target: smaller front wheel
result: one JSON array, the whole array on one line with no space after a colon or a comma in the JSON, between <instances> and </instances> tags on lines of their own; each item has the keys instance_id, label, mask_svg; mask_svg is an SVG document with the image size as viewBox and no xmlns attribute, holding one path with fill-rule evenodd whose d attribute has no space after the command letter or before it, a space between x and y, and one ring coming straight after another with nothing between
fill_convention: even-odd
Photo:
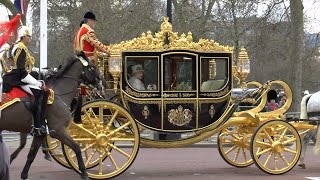
<instances>
[{"instance_id":1,"label":"smaller front wheel","mask_svg":"<svg viewBox=\"0 0 320 180\"><path fill-rule=\"evenodd\" d=\"M301 149L301 142L300 137L298 133L294 127L290 124L284 121L278 120L273 120L267 122L263 124L257 129L252 137L251 144L251 152L252 158L257 166L263 171L270 174L283 174L291 170L295 166L298 161L300 157Z\"/></svg>"}]
</instances>

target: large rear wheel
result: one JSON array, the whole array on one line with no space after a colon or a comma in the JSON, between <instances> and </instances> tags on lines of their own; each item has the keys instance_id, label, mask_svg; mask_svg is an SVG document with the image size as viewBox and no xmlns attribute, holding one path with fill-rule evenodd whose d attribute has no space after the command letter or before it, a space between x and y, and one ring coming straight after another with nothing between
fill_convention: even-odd
<instances>
[{"instance_id":1,"label":"large rear wheel","mask_svg":"<svg viewBox=\"0 0 320 180\"><path fill-rule=\"evenodd\" d=\"M133 162L138 152L140 141L138 128L134 119L128 111L118 104L104 100L94 100L96 101L91 101L84 105L82 109L82 124L71 123L69 130L72 137L81 147L82 154L86 167L95 164L96 166L88 170L89 177L95 179L106 179L114 177L125 171ZM75 154L70 148L64 145L64 152L67 160L72 167L79 172L79 170Z\"/></svg>"}]
</instances>

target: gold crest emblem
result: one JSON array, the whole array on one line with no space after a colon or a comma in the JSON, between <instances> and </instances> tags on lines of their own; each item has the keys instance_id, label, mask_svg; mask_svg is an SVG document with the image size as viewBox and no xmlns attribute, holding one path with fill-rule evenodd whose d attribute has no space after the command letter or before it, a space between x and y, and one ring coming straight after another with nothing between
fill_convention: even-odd
<instances>
[{"instance_id":1,"label":"gold crest emblem","mask_svg":"<svg viewBox=\"0 0 320 180\"><path fill-rule=\"evenodd\" d=\"M211 105L209 110L209 114L212 119L215 113L215 110L214 105Z\"/></svg>"},{"instance_id":2,"label":"gold crest emblem","mask_svg":"<svg viewBox=\"0 0 320 180\"><path fill-rule=\"evenodd\" d=\"M142 109L142 114L145 118L146 120L150 114L150 112L148 108L149 107L145 105L143 111Z\"/></svg>"},{"instance_id":3,"label":"gold crest emblem","mask_svg":"<svg viewBox=\"0 0 320 180\"><path fill-rule=\"evenodd\" d=\"M183 109L183 108L180 104L177 109L171 109L168 113L168 118L169 122L173 124L178 126L182 126L188 124L192 119L192 112L188 109Z\"/></svg>"}]
</instances>

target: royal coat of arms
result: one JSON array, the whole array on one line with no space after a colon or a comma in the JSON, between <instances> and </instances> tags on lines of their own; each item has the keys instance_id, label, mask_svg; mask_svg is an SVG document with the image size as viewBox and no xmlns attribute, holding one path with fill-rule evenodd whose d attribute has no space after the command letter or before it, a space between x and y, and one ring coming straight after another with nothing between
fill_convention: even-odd
<instances>
[{"instance_id":1,"label":"royal coat of arms","mask_svg":"<svg viewBox=\"0 0 320 180\"><path fill-rule=\"evenodd\" d=\"M183 126L189 123L192 119L192 112L188 109L183 109L183 108L180 104L177 109L171 109L168 113L168 118L169 122L175 125L179 126Z\"/></svg>"}]
</instances>

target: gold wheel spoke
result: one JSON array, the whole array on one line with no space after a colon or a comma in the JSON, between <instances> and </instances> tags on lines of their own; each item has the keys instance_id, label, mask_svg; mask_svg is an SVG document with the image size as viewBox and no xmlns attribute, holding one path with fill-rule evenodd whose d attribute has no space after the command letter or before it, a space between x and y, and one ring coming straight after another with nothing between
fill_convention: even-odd
<instances>
[{"instance_id":1,"label":"gold wheel spoke","mask_svg":"<svg viewBox=\"0 0 320 180\"><path fill-rule=\"evenodd\" d=\"M87 146L87 144L85 148L81 149L81 152L85 152L86 151L94 145L96 143L91 143L91 144Z\"/></svg>"},{"instance_id":2,"label":"gold wheel spoke","mask_svg":"<svg viewBox=\"0 0 320 180\"><path fill-rule=\"evenodd\" d=\"M296 141L296 139L297 138L293 137L292 138L281 143L284 145L288 144L288 143Z\"/></svg>"},{"instance_id":3,"label":"gold wheel spoke","mask_svg":"<svg viewBox=\"0 0 320 180\"><path fill-rule=\"evenodd\" d=\"M119 110L116 110L110 120L107 125L107 127L111 127L111 126L113 123L119 112Z\"/></svg>"},{"instance_id":4,"label":"gold wheel spoke","mask_svg":"<svg viewBox=\"0 0 320 180\"><path fill-rule=\"evenodd\" d=\"M131 122L128 122L122 125L116 129L112 131L107 135L105 136L108 137L116 133L117 132L121 131L122 130L127 126L131 124Z\"/></svg>"},{"instance_id":5,"label":"gold wheel spoke","mask_svg":"<svg viewBox=\"0 0 320 180\"><path fill-rule=\"evenodd\" d=\"M272 138L271 138L269 134L266 130L267 129L263 129L263 131L268 138L271 143L273 143L274 142Z\"/></svg>"},{"instance_id":6,"label":"gold wheel spoke","mask_svg":"<svg viewBox=\"0 0 320 180\"><path fill-rule=\"evenodd\" d=\"M274 153L274 160L275 166L275 170L278 170L279 162L278 163L278 158L276 153Z\"/></svg>"},{"instance_id":7,"label":"gold wheel spoke","mask_svg":"<svg viewBox=\"0 0 320 180\"><path fill-rule=\"evenodd\" d=\"M130 158L130 155L124 151L114 145L110 143L107 144L117 151L127 157Z\"/></svg>"},{"instance_id":8,"label":"gold wheel spoke","mask_svg":"<svg viewBox=\"0 0 320 180\"><path fill-rule=\"evenodd\" d=\"M98 118L97 117L94 113L91 107L88 111L85 111L85 116L86 114L87 119L93 127L94 130L97 130L97 125L96 124L92 122L90 115L88 112L89 110L90 112L90 113L94 115L94 118Z\"/></svg>"},{"instance_id":9,"label":"gold wheel spoke","mask_svg":"<svg viewBox=\"0 0 320 180\"><path fill-rule=\"evenodd\" d=\"M240 147L238 147L233 160L235 163L236 161L239 156L240 151Z\"/></svg>"},{"instance_id":10,"label":"gold wheel spoke","mask_svg":"<svg viewBox=\"0 0 320 180\"><path fill-rule=\"evenodd\" d=\"M271 150L271 148L266 148L268 149L265 149L261 151L256 153L257 156L261 155Z\"/></svg>"},{"instance_id":11,"label":"gold wheel spoke","mask_svg":"<svg viewBox=\"0 0 320 180\"><path fill-rule=\"evenodd\" d=\"M279 140L281 141L283 137L284 137L286 132L287 132L288 128L287 126L283 131L281 135Z\"/></svg>"},{"instance_id":12,"label":"gold wheel spoke","mask_svg":"<svg viewBox=\"0 0 320 180\"><path fill-rule=\"evenodd\" d=\"M95 154L97 150L98 149L94 148L93 152L91 152L85 163L86 168L89 164L91 160Z\"/></svg>"},{"instance_id":13,"label":"gold wheel spoke","mask_svg":"<svg viewBox=\"0 0 320 180\"><path fill-rule=\"evenodd\" d=\"M100 105L99 108L99 116L100 122L103 122L103 106Z\"/></svg>"},{"instance_id":14,"label":"gold wheel spoke","mask_svg":"<svg viewBox=\"0 0 320 180\"><path fill-rule=\"evenodd\" d=\"M284 148L284 151L294 154L298 153L297 152L288 148Z\"/></svg>"},{"instance_id":15,"label":"gold wheel spoke","mask_svg":"<svg viewBox=\"0 0 320 180\"><path fill-rule=\"evenodd\" d=\"M103 173L103 153L102 155L101 151L99 151L99 155L100 153L99 158L99 174L102 175Z\"/></svg>"},{"instance_id":16,"label":"gold wheel spoke","mask_svg":"<svg viewBox=\"0 0 320 180\"><path fill-rule=\"evenodd\" d=\"M248 162L248 160L246 154L245 148L242 147L243 157L244 155L244 161L247 162Z\"/></svg>"},{"instance_id":17,"label":"gold wheel spoke","mask_svg":"<svg viewBox=\"0 0 320 180\"><path fill-rule=\"evenodd\" d=\"M283 154L278 153L280 158L285 162L287 166L289 166L289 162L287 161Z\"/></svg>"},{"instance_id":18,"label":"gold wheel spoke","mask_svg":"<svg viewBox=\"0 0 320 180\"><path fill-rule=\"evenodd\" d=\"M77 124L72 122L73 125L80 129L84 131L90 135L95 138L96 136L94 133L87 129Z\"/></svg>"},{"instance_id":19,"label":"gold wheel spoke","mask_svg":"<svg viewBox=\"0 0 320 180\"><path fill-rule=\"evenodd\" d=\"M272 156L273 152L271 150L264 164L264 166L266 166Z\"/></svg>"},{"instance_id":20,"label":"gold wheel spoke","mask_svg":"<svg viewBox=\"0 0 320 180\"><path fill-rule=\"evenodd\" d=\"M232 151L238 146L235 145L233 146L226 151L225 153L226 155L230 153Z\"/></svg>"},{"instance_id":21,"label":"gold wheel spoke","mask_svg":"<svg viewBox=\"0 0 320 180\"><path fill-rule=\"evenodd\" d=\"M256 143L258 147L265 148L270 148L271 146L271 144L265 142L259 141L257 139Z\"/></svg>"},{"instance_id":22,"label":"gold wheel spoke","mask_svg":"<svg viewBox=\"0 0 320 180\"><path fill-rule=\"evenodd\" d=\"M116 170L120 169L119 168L116 162L115 161L115 160L111 154L110 153L109 157Z\"/></svg>"}]
</instances>

